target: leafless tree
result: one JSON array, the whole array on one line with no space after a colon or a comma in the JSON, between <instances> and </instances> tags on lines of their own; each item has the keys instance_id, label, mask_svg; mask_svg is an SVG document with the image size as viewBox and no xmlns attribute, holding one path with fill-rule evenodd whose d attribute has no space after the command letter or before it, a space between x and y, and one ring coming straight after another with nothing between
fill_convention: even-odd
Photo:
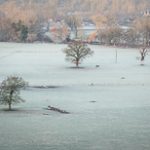
<instances>
[{"instance_id":1,"label":"leafless tree","mask_svg":"<svg viewBox=\"0 0 150 150\"><path fill-rule=\"evenodd\" d=\"M26 87L27 86L27 82L25 82L21 77L13 76L9 76L11 77L6 77L8 78L3 81L2 82L0 88L0 104L7 105L8 105L8 110L12 110L11 106L13 105L11 104L21 103L19 102L24 102L24 101L20 96L20 90Z\"/></svg>"},{"instance_id":2,"label":"leafless tree","mask_svg":"<svg viewBox=\"0 0 150 150\"><path fill-rule=\"evenodd\" d=\"M78 67L80 62L88 56L90 56L94 53L87 45L87 44L77 41L74 42L69 44L67 48L63 50L65 51L63 51L66 55L66 60L70 61L76 64L76 67Z\"/></svg>"},{"instance_id":3,"label":"leafless tree","mask_svg":"<svg viewBox=\"0 0 150 150\"><path fill-rule=\"evenodd\" d=\"M144 61L146 56L148 52L146 47L142 48L140 51L141 57L141 61Z\"/></svg>"},{"instance_id":4,"label":"leafless tree","mask_svg":"<svg viewBox=\"0 0 150 150\"><path fill-rule=\"evenodd\" d=\"M81 16L73 14L71 14L68 16L67 17L65 20L68 25L71 29L71 31L73 31L76 39L78 36L78 27L80 27L82 23L82 21Z\"/></svg>"}]
</instances>

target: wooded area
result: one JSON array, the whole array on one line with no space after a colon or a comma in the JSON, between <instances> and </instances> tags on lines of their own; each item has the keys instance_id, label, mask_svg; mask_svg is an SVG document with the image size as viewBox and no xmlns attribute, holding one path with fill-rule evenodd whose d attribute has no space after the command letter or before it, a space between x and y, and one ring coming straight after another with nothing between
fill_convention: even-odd
<instances>
[{"instance_id":1,"label":"wooded area","mask_svg":"<svg viewBox=\"0 0 150 150\"><path fill-rule=\"evenodd\" d=\"M86 40L92 43L96 38L100 44L119 44L134 45L149 44L150 34L150 0L52 0L54 1L48 0L0 0L0 41L30 42L39 41L45 41L52 42L59 41L63 42L69 40L71 31L74 33L74 38L80 38L81 36L78 32L78 28L83 26L83 22L93 23L96 27L96 33L93 39L91 34ZM122 30L121 26L129 27L125 30Z\"/></svg>"}]
</instances>

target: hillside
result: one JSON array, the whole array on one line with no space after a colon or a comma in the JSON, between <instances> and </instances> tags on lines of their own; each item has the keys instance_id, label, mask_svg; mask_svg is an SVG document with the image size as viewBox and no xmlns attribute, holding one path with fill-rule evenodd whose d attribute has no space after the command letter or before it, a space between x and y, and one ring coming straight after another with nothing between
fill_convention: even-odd
<instances>
[{"instance_id":1,"label":"hillside","mask_svg":"<svg viewBox=\"0 0 150 150\"><path fill-rule=\"evenodd\" d=\"M39 5L43 4L50 5L54 3L55 2L58 7L60 6L60 4L64 6L66 10L71 11L76 11L87 12L98 13L98 12L105 13L109 13L111 12L116 13L131 14L135 13L133 14L139 13L139 12L150 8L150 0L52 0L54 1L49 0L0 0L0 4L2 5L10 3L15 2L18 6L35 4Z\"/></svg>"},{"instance_id":2,"label":"hillside","mask_svg":"<svg viewBox=\"0 0 150 150\"><path fill-rule=\"evenodd\" d=\"M0 0L0 40L3 41L13 40L14 42L14 37L20 38L20 33L18 33L18 29L14 28L15 27L10 25L15 24L21 21L24 27L25 25L29 30L24 31L22 28L22 32L29 32L32 37L32 34L40 35L41 40L41 32L43 35L43 28L47 28L46 31L48 31L49 21L52 20L57 23L57 22L61 22L61 24L65 23L66 25L60 25L66 28L63 31L66 33L67 26L73 30L77 32L77 27L82 25L86 22L95 24L98 28L102 25L103 26L107 24L108 26L113 25L128 26L132 26L137 19L140 21L140 19L144 14L146 12L150 13L150 0ZM137 28L141 28L141 23L139 23ZM148 37L146 34L146 40ZM59 35L61 33L58 31ZM147 33L150 31L146 31ZM5 36L7 33L7 37Z\"/></svg>"}]
</instances>

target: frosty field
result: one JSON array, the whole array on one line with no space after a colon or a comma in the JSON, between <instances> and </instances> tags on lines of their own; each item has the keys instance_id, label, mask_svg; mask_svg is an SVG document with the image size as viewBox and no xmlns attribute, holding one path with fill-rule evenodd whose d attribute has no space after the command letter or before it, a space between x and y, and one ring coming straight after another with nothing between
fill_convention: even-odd
<instances>
[{"instance_id":1,"label":"frosty field","mask_svg":"<svg viewBox=\"0 0 150 150\"><path fill-rule=\"evenodd\" d=\"M140 56L137 49L108 48L99 46L90 46L94 53L92 57L88 58L81 64L81 68L77 69L73 68L74 64L65 61L65 56L61 50L68 45L42 44L22 44L0 43L0 82L9 75L17 75L22 77L27 81L31 87L21 92L22 97L26 100L26 102L13 106L17 111L8 112L3 109L7 106L0 106L0 150L149 150L150 148L150 73L150 56L146 57L145 65L141 67L139 60L135 59ZM62 114L43 109L49 105L69 111L71 114ZM42 89L38 88L33 88L33 86L54 86L55 88ZM118 59L117 64L115 58L117 49ZM97 64L101 67L96 67ZM95 103L90 102L95 100Z\"/></svg>"}]
</instances>

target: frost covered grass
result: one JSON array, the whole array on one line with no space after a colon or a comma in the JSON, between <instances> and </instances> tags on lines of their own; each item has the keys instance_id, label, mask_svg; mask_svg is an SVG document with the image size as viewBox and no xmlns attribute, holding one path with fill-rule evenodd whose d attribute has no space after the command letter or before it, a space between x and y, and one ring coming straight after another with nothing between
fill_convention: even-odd
<instances>
[{"instance_id":1,"label":"frost covered grass","mask_svg":"<svg viewBox=\"0 0 150 150\"><path fill-rule=\"evenodd\" d=\"M22 77L29 82L30 87L20 93L25 100L26 98L26 103L21 104L14 106L16 111L11 112L3 111L4 106L0 106L0 150L50 150L103 150L150 150L149 140L150 142L150 99L149 101L150 93L150 56L146 57L145 65L142 67L136 58L140 55L138 49L131 49L109 48L97 46L90 46L94 53L93 57L87 59L81 64L81 68L75 69L73 65L65 61L65 57L62 51L67 45L41 44L14 44L0 43L0 81L10 75L17 75ZM44 109L49 105L54 106L71 112L71 114L61 114ZM118 55L117 65L115 58L117 49ZM40 88L45 86L55 87L57 88Z\"/></svg>"}]
</instances>

